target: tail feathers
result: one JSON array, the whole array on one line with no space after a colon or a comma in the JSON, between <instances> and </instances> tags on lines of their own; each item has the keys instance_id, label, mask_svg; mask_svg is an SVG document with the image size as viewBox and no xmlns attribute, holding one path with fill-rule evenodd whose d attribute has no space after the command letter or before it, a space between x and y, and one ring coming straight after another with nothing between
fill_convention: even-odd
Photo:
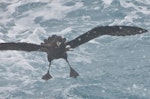
<instances>
[{"instance_id":1,"label":"tail feathers","mask_svg":"<svg viewBox=\"0 0 150 99\"><path fill-rule=\"evenodd\" d=\"M0 50L13 50L26 51L30 51L28 52L32 51L36 51L40 50L41 46L39 45L34 44L30 43L16 43L12 42L10 43L0 43Z\"/></svg>"}]
</instances>

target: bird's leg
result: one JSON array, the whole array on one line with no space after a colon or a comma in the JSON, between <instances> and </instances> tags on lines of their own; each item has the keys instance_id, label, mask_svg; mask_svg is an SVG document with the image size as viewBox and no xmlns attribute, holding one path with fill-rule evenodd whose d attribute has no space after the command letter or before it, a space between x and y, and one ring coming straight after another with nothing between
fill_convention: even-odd
<instances>
[{"instance_id":1,"label":"bird's leg","mask_svg":"<svg viewBox=\"0 0 150 99\"><path fill-rule=\"evenodd\" d=\"M42 79L47 81L48 80L52 78L52 77L49 72L51 64L51 63L50 61L49 66L47 73L42 77Z\"/></svg>"},{"instance_id":2,"label":"bird's leg","mask_svg":"<svg viewBox=\"0 0 150 99\"><path fill-rule=\"evenodd\" d=\"M71 67L71 66L68 60L66 59L65 59L68 64L70 68L70 77L76 78L76 77L80 75Z\"/></svg>"}]
</instances>

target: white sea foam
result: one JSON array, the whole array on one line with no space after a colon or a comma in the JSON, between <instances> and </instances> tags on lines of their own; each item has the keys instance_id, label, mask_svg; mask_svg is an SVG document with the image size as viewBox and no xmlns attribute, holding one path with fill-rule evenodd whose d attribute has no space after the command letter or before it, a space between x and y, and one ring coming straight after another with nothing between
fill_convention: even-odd
<instances>
[{"instance_id":1,"label":"white sea foam","mask_svg":"<svg viewBox=\"0 0 150 99\"><path fill-rule=\"evenodd\" d=\"M146 8L148 7L143 6L139 6L132 2L129 2L125 0L121 0L123 1L120 1L121 6L127 8L132 8L139 12L143 13L144 14L150 14L150 11Z\"/></svg>"},{"instance_id":2,"label":"white sea foam","mask_svg":"<svg viewBox=\"0 0 150 99\"><path fill-rule=\"evenodd\" d=\"M114 0L102 0L105 6L106 7L110 6L113 1Z\"/></svg>"}]
</instances>

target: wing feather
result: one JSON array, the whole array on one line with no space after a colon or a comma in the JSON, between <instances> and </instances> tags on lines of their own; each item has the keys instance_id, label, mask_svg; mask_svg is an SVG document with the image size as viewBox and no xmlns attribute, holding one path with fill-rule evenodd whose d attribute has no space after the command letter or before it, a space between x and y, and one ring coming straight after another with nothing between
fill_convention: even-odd
<instances>
[{"instance_id":1,"label":"wing feather","mask_svg":"<svg viewBox=\"0 0 150 99\"><path fill-rule=\"evenodd\" d=\"M0 50L13 50L26 51L30 51L28 52L32 51L36 51L40 50L41 46L42 45L38 45L30 43L22 43L24 42L18 43L11 42L9 43L0 43Z\"/></svg>"},{"instance_id":2,"label":"wing feather","mask_svg":"<svg viewBox=\"0 0 150 99\"><path fill-rule=\"evenodd\" d=\"M80 45L85 43L88 42L88 41L100 36L104 35L119 36L125 36L130 35L141 34L147 32L147 30L137 27L129 26L98 26L100 27L96 27L83 34L72 40L68 42L67 41L67 45L70 45L71 48L74 48L80 46Z\"/></svg>"}]
</instances>

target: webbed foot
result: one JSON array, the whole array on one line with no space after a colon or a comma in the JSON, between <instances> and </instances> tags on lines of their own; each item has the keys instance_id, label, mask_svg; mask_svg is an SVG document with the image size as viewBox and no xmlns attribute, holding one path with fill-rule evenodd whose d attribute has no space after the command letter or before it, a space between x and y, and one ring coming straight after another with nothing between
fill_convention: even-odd
<instances>
[{"instance_id":1,"label":"webbed foot","mask_svg":"<svg viewBox=\"0 0 150 99\"><path fill-rule=\"evenodd\" d=\"M71 66L70 69L70 77L77 78L78 75L79 77L79 75Z\"/></svg>"},{"instance_id":2,"label":"webbed foot","mask_svg":"<svg viewBox=\"0 0 150 99\"><path fill-rule=\"evenodd\" d=\"M42 78L42 79L47 81L48 80L52 78L52 77L49 72L49 70Z\"/></svg>"}]
</instances>

